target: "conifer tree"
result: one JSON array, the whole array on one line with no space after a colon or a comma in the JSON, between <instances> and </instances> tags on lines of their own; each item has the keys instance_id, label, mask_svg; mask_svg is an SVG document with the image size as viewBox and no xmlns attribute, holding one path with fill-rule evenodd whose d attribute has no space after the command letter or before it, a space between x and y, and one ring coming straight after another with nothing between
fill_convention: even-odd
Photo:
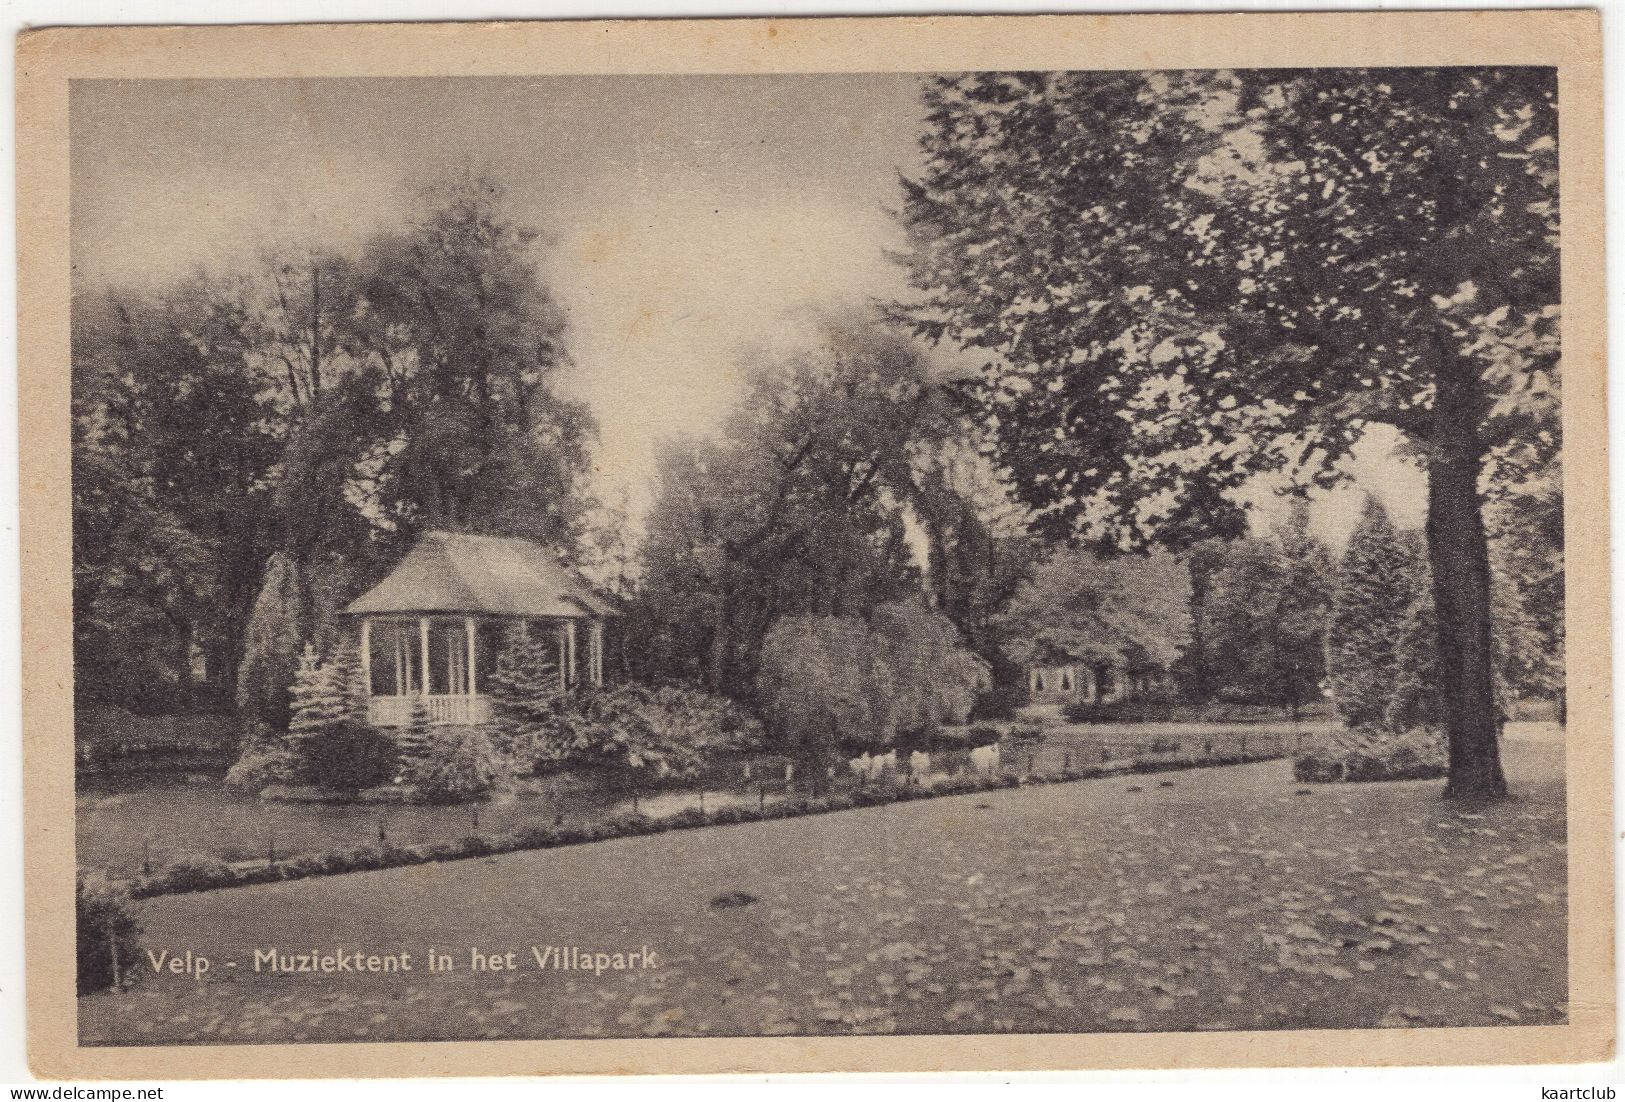
<instances>
[{"instance_id":1,"label":"conifer tree","mask_svg":"<svg viewBox=\"0 0 1625 1102\"><path fill-rule=\"evenodd\" d=\"M349 632L340 632L334 640L328 661L334 681L343 697L345 706L344 717L358 724L368 723L368 701L370 692L365 680L365 671L360 660L358 639Z\"/></svg>"},{"instance_id":2,"label":"conifer tree","mask_svg":"<svg viewBox=\"0 0 1625 1102\"><path fill-rule=\"evenodd\" d=\"M498 743L504 751L517 756L533 756L554 718L561 686L557 651L545 638L531 632L527 623L517 622L507 629L493 672L487 680L487 690L493 701Z\"/></svg>"},{"instance_id":3,"label":"conifer tree","mask_svg":"<svg viewBox=\"0 0 1625 1102\"><path fill-rule=\"evenodd\" d=\"M430 747L433 734L425 696L420 692L413 692L407 725L400 729L398 741L401 757L407 761L409 771L413 760L422 758Z\"/></svg>"},{"instance_id":4,"label":"conifer tree","mask_svg":"<svg viewBox=\"0 0 1625 1102\"><path fill-rule=\"evenodd\" d=\"M314 736L332 729L348 718L349 704L344 687L338 679L335 668L330 664L321 662L313 646L305 644L290 690L292 716L289 725L289 741L296 745Z\"/></svg>"},{"instance_id":5,"label":"conifer tree","mask_svg":"<svg viewBox=\"0 0 1625 1102\"><path fill-rule=\"evenodd\" d=\"M1400 678L1403 646L1412 621L1411 610L1416 600L1417 562L1381 505L1369 496L1338 567L1327 645L1327 662L1333 697L1340 715L1353 728L1381 728Z\"/></svg>"}]
</instances>

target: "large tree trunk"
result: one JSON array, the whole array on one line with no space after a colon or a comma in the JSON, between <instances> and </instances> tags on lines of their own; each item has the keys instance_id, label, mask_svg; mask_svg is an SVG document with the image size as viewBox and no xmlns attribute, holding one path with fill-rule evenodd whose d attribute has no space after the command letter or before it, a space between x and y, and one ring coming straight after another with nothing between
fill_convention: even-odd
<instances>
[{"instance_id":1,"label":"large tree trunk","mask_svg":"<svg viewBox=\"0 0 1625 1102\"><path fill-rule=\"evenodd\" d=\"M1506 787L1499 755L1497 711L1494 694L1491 637L1492 630L1488 546L1478 491L1479 457L1471 432L1446 425L1431 440L1426 531L1437 625L1440 702L1450 750L1447 797L1478 798L1505 795ZM1442 386L1440 407L1447 396Z\"/></svg>"}]
</instances>

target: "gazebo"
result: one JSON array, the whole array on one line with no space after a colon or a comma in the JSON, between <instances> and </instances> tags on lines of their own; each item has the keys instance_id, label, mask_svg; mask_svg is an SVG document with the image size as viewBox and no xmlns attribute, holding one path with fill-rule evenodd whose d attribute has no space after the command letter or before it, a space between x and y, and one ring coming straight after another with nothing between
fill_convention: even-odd
<instances>
[{"instance_id":1,"label":"gazebo","mask_svg":"<svg viewBox=\"0 0 1625 1102\"><path fill-rule=\"evenodd\" d=\"M388 576L345 608L344 614L359 621L360 658L369 695L368 718L375 727L402 727L409 723L414 698L422 694L430 723L467 725L490 719L490 700L483 693L505 635L514 624L524 624L535 638L551 642L557 651L558 691L583 683L603 684L605 624L618 610L546 547L530 540L433 531L424 534Z\"/></svg>"}]
</instances>

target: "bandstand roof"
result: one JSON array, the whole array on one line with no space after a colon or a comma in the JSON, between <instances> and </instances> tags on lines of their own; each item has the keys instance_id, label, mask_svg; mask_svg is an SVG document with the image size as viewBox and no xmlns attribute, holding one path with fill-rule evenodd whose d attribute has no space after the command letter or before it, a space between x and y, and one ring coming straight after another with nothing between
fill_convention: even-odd
<instances>
[{"instance_id":1,"label":"bandstand roof","mask_svg":"<svg viewBox=\"0 0 1625 1102\"><path fill-rule=\"evenodd\" d=\"M439 531L426 532L388 576L345 608L346 614L453 613L535 617L587 618L619 615L615 605L564 564L550 547L528 540Z\"/></svg>"}]
</instances>

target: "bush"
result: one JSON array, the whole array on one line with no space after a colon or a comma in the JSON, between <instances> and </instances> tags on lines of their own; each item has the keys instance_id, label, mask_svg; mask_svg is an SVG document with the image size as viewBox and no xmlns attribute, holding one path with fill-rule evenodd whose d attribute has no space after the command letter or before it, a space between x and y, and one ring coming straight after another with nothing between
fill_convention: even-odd
<instances>
[{"instance_id":1,"label":"bush","mask_svg":"<svg viewBox=\"0 0 1625 1102\"><path fill-rule=\"evenodd\" d=\"M386 783L393 779L398 763L398 749L393 739L370 725L346 720L334 724L306 737L299 743L301 773L308 782L333 791L352 793Z\"/></svg>"},{"instance_id":2,"label":"bush","mask_svg":"<svg viewBox=\"0 0 1625 1102\"><path fill-rule=\"evenodd\" d=\"M438 726L427 729L423 750L411 758L405 771L404 782L416 788L425 800L435 803L454 803L469 800L487 793L513 777L513 763L497 749L489 732L482 726Z\"/></svg>"},{"instance_id":3,"label":"bush","mask_svg":"<svg viewBox=\"0 0 1625 1102\"><path fill-rule=\"evenodd\" d=\"M1012 719L1020 709L1029 703L1029 694L1025 683L1015 682L994 687L982 693L977 697L968 717L970 721Z\"/></svg>"},{"instance_id":4,"label":"bush","mask_svg":"<svg viewBox=\"0 0 1625 1102\"><path fill-rule=\"evenodd\" d=\"M1062 714L1067 721L1074 723L1108 723L1168 721L1173 718L1175 704L1169 699L1127 699L1118 701L1100 702L1077 701L1064 705Z\"/></svg>"},{"instance_id":5,"label":"bush","mask_svg":"<svg viewBox=\"0 0 1625 1102\"><path fill-rule=\"evenodd\" d=\"M76 936L77 992L82 995L106 989L130 974L140 955L139 935L142 929L131 908L129 894L97 876L79 876L76 886Z\"/></svg>"},{"instance_id":6,"label":"bush","mask_svg":"<svg viewBox=\"0 0 1625 1102\"><path fill-rule=\"evenodd\" d=\"M231 882L234 878L233 869L222 860L202 855L185 855L170 862L152 879L162 886L161 893L179 893L206 890ZM160 894L160 892L149 892L146 894Z\"/></svg>"},{"instance_id":7,"label":"bush","mask_svg":"<svg viewBox=\"0 0 1625 1102\"><path fill-rule=\"evenodd\" d=\"M1448 750L1442 733L1428 728L1414 728L1401 732L1372 729L1344 731L1333 737L1330 743L1298 755L1294 762L1294 774L1297 781L1319 783L1428 779L1446 776L1448 768Z\"/></svg>"},{"instance_id":8,"label":"bush","mask_svg":"<svg viewBox=\"0 0 1625 1102\"><path fill-rule=\"evenodd\" d=\"M673 781L695 776L722 755L756 749L762 742L762 730L754 715L725 698L697 690L674 687L654 687L633 683L606 690L578 692L563 702L554 716L555 732L548 739L566 761L619 774L634 783Z\"/></svg>"},{"instance_id":9,"label":"bush","mask_svg":"<svg viewBox=\"0 0 1625 1102\"><path fill-rule=\"evenodd\" d=\"M299 762L286 748L264 742L253 742L245 746L240 756L227 772L224 782L227 787L250 794L259 794L271 785L285 785L295 780L299 772Z\"/></svg>"}]
</instances>

